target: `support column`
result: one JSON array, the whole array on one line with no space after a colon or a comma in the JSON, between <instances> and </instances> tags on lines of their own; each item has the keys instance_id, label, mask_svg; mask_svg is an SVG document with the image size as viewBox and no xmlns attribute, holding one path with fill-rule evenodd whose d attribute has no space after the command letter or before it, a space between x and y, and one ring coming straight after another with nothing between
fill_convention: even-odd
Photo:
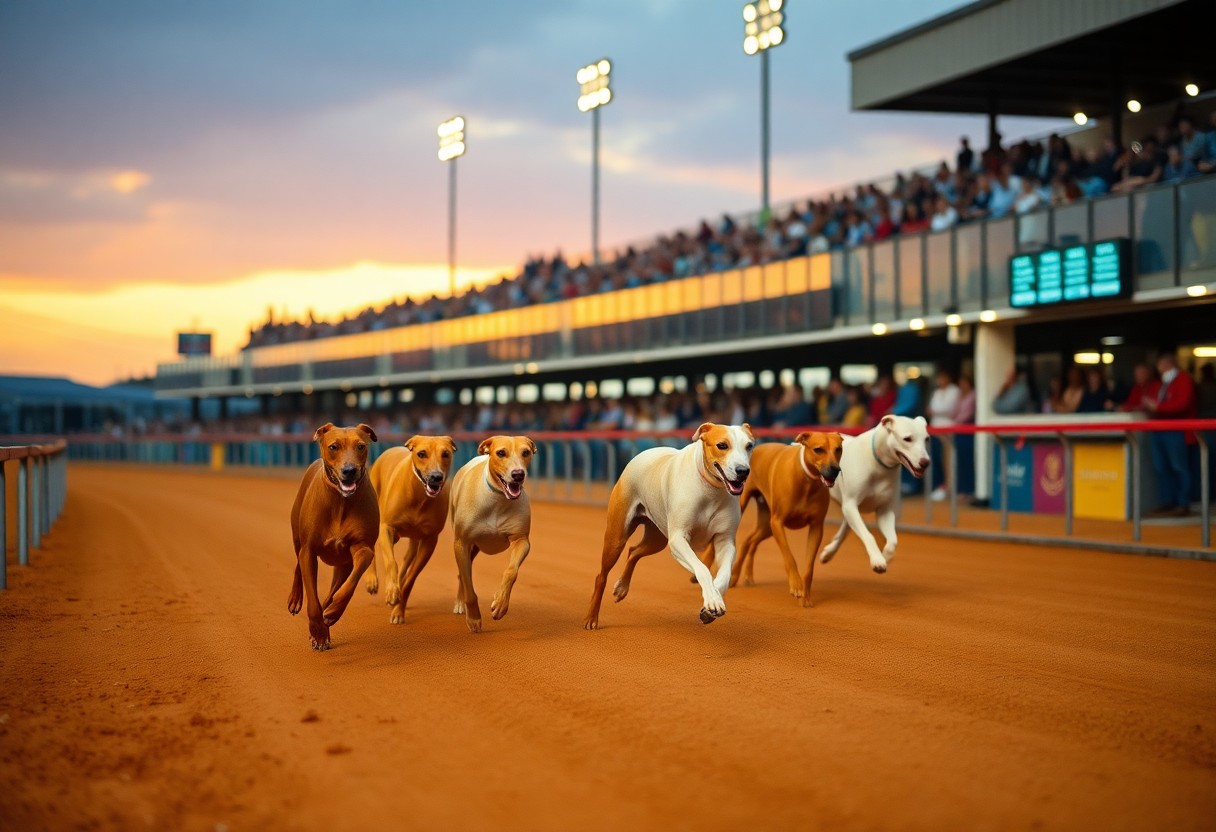
<instances>
[{"instance_id":1,"label":"support column","mask_svg":"<svg viewBox=\"0 0 1216 832\"><path fill-rule=\"evenodd\" d=\"M992 404L997 392L1016 362L1015 326L1008 323L976 324L974 356L974 376L976 392L976 425L989 424L993 415ZM976 498L987 499L991 497L992 463L993 441L989 435L978 434L975 444Z\"/></svg>"}]
</instances>

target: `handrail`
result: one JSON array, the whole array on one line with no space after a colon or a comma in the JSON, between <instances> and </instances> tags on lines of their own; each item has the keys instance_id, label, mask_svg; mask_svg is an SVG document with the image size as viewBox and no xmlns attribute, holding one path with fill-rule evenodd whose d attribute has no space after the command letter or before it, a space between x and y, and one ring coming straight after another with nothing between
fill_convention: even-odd
<instances>
[{"instance_id":1,"label":"handrail","mask_svg":"<svg viewBox=\"0 0 1216 832\"><path fill-rule=\"evenodd\" d=\"M50 532L66 501L66 487L68 442L61 438L46 442L0 445L0 590L7 588L7 531L8 513L5 462L17 462L17 538L18 564L28 566L30 549L41 547L42 537ZM13 441L14 437L5 437L5 441Z\"/></svg>"}]
</instances>

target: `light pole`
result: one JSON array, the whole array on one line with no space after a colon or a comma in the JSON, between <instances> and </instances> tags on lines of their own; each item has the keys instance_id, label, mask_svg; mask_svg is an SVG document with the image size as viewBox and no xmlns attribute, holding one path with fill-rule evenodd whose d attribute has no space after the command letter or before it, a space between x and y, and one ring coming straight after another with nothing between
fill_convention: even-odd
<instances>
[{"instance_id":1,"label":"light pole","mask_svg":"<svg viewBox=\"0 0 1216 832\"><path fill-rule=\"evenodd\" d=\"M600 122L599 108L613 100L610 85L611 62L604 58L596 62L580 68L576 74L576 79L580 86L580 95L578 99L578 109L583 112L592 111L592 254L594 263L600 263L599 248L599 144Z\"/></svg>"},{"instance_id":2,"label":"light pole","mask_svg":"<svg viewBox=\"0 0 1216 832\"><path fill-rule=\"evenodd\" d=\"M438 157L440 161L449 163L449 233L448 237L449 287L450 296L454 298L456 289L456 265L455 244L456 222L456 160L465 153L465 119L461 116L456 116L441 123L438 127Z\"/></svg>"},{"instance_id":3,"label":"light pole","mask_svg":"<svg viewBox=\"0 0 1216 832\"><path fill-rule=\"evenodd\" d=\"M784 42L786 32L785 27L784 0L760 0L744 4L743 17L745 24L744 50L747 55L760 54L761 64L761 172L762 222L767 222L770 211L769 184L770 123L769 106L769 63L768 50Z\"/></svg>"}]
</instances>

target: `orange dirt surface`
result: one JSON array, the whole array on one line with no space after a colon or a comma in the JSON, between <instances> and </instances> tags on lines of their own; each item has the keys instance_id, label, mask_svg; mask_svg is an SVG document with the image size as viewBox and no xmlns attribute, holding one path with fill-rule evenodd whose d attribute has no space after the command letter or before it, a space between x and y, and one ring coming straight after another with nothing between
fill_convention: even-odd
<instances>
[{"instance_id":1,"label":"orange dirt surface","mask_svg":"<svg viewBox=\"0 0 1216 832\"><path fill-rule=\"evenodd\" d=\"M855 537L817 573L812 610L790 598L776 546L766 541L757 555L757 585L728 592L728 615L708 627L697 622L700 594L667 553L643 561L625 602L606 600L599 632L581 628L598 562L605 513L600 509L535 502L531 556L521 570L508 615L474 636L451 610L456 578L449 531L418 583L403 626L391 626L381 597L361 592L333 631L333 651L310 651L305 620L285 611L293 564L288 516L297 483L280 478L72 464L67 512L24 570L9 551L10 590L0 595L0 829L333 830L363 828L543 830L821 829L1211 829L1216 810L1216 564L903 535L890 572L872 575ZM505 558L481 556L475 564L475 583L486 611Z\"/></svg>"}]
</instances>

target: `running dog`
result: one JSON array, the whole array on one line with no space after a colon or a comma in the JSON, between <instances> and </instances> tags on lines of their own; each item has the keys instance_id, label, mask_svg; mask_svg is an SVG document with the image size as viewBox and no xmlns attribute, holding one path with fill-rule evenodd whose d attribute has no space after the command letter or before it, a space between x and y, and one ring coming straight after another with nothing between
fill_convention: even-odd
<instances>
[{"instance_id":1,"label":"running dog","mask_svg":"<svg viewBox=\"0 0 1216 832\"><path fill-rule=\"evenodd\" d=\"M735 553L735 538L741 514L738 500L750 472L749 458L756 442L749 425L731 426L704 423L694 432L692 443L680 450L664 447L645 450L629 461L611 493L601 562L584 628L598 629L600 608L608 576L633 532L641 525L645 528L641 542L631 547L623 575L615 585L613 595L618 602L626 598L635 566L640 558L657 553L669 544L673 557L693 575L703 592L700 620L708 625L726 612L723 596L730 582ZM713 544L713 573L694 553Z\"/></svg>"},{"instance_id":2,"label":"running dog","mask_svg":"<svg viewBox=\"0 0 1216 832\"><path fill-rule=\"evenodd\" d=\"M797 435L792 445L762 444L753 451L751 458L751 474L746 483L741 499L742 512L754 498L757 506L757 522L754 530L743 543L732 573L730 586L734 587L742 576L745 585L753 585L753 562L758 545L770 536L774 538L784 559L790 595L802 599L803 606L811 607L810 592L816 556L823 536L824 522L830 503L829 493L841 472L842 438L840 433L804 432ZM801 578L785 530L807 528L806 548L808 561L805 577Z\"/></svg>"},{"instance_id":3,"label":"running dog","mask_svg":"<svg viewBox=\"0 0 1216 832\"><path fill-rule=\"evenodd\" d=\"M450 514L455 537L454 548L459 584L453 614L464 614L469 631L476 633L482 630L481 616L472 576L472 562L478 553L495 554L510 548L510 560L491 604L492 617L497 621L507 613L512 590L520 568L530 551L530 501L524 490L526 473L537 451L535 443L526 436L492 436L482 441L478 448L478 455L459 469L452 479Z\"/></svg>"},{"instance_id":4,"label":"running dog","mask_svg":"<svg viewBox=\"0 0 1216 832\"><path fill-rule=\"evenodd\" d=\"M364 572L373 561L379 518L376 493L367 476L368 443L378 441L375 432L366 423L343 429L327 423L316 430L313 438L319 445L321 458L311 464L305 473L291 512L292 537L297 560L288 601L288 611L295 616L306 601L311 645L314 650L327 650L331 647L329 630L342 616ZM334 568L331 586L324 602L318 600L317 578L318 560Z\"/></svg>"},{"instance_id":5,"label":"running dog","mask_svg":"<svg viewBox=\"0 0 1216 832\"><path fill-rule=\"evenodd\" d=\"M884 574L895 552L897 542L896 525L900 494L900 465L918 479L924 476L930 465L930 458L926 447L928 432L924 418L885 415L876 427L855 437L845 437L842 453L840 487L830 490L831 497L840 504L844 520L837 533L820 554L820 563L826 563L832 559L851 529L864 543L873 571ZM878 528L886 541L882 551L862 518L862 512L875 512Z\"/></svg>"},{"instance_id":6,"label":"running dog","mask_svg":"<svg viewBox=\"0 0 1216 832\"><path fill-rule=\"evenodd\" d=\"M448 436L413 436L404 445L387 449L371 467L370 478L379 498L380 524L375 557L384 571L386 604L391 605L390 623L403 624L405 608L415 582L433 554L439 535L447 521L449 502L448 476L456 449L456 443ZM364 584L370 594L378 591L377 567L374 560ZM401 537L407 538L407 546L399 577L394 547Z\"/></svg>"}]
</instances>

